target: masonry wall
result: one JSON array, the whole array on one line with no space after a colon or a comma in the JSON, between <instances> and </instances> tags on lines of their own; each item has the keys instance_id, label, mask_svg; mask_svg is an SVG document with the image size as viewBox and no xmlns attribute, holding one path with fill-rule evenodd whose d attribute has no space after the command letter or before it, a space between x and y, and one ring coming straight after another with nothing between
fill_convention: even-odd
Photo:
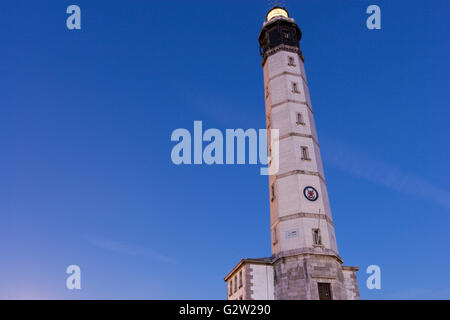
<instances>
[{"instance_id":1,"label":"masonry wall","mask_svg":"<svg viewBox=\"0 0 450 320\"><path fill-rule=\"evenodd\" d=\"M273 268L271 265L259 265L255 264L251 266L251 278L252 276L251 287L252 293L250 299L255 300L274 300L274 291Z\"/></svg>"},{"instance_id":2,"label":"masonry wall","mask_svg":"<svg viewBox=\"0 0 450 320\"><path fill-rule=\"evenodd\" d=\"M335 257L323 255L308 255L292 256L278 259L274 264L274 296L276 300L319 300L318 287L318 283L330 283L333 300L347 299L347 290L344 283L344 276L341 264Z\"/></svg>"},{"instance_id":3,"label":"masonry wall","mask_svg":"<svg viewBox=\"0 0 450 320\"><path fill-rule=\"evenodd\" d=\"M360 298L358 285L356 275L356 271L354 268L344 267L343 266L344 284L347 299L350 300L359 300Z\"/></svg>"}]
</instances>

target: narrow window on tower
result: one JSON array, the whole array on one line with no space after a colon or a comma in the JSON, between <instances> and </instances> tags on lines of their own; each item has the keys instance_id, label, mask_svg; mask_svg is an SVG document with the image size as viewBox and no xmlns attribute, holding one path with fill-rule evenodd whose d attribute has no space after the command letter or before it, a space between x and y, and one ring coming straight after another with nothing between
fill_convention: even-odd
<instances>
[{"instance_id":1,"label":"narrow window on tower","mask_svg":"<svg viewBox=\"0 0 450 320\"><path fill-rule=\"evenodd\" d=\"M288 29L283 29L282 31L285 39L289 39L292 38L292 35L290 30Z\"/></svg>"},{"instance_id":2,"label":"narrow window on tower","mask_svg":"<svg viewBox=\"0 0 450 320\"><path fill-rule=\"evenodd\" d=\"M298 86L299 85L295 82L293 82L291 83L292 89L292 93L299 94L300 92Z\"/></svg>"},{"instance_id":3,"label":"narrow window on tower","mask_svg":"<svg viewBox=\"0 0 450 320\"><path fill-rule=\"evenodd\" d=\"M271 127L271 115L270 113L267 117L267 124L269 130Z\"/></svg>"},{"instance_id":4,"label":"narrow window on tower","mask_svg":"<svg viewBox=\"0 0 450 320\"><path fill-rule=\"evenodd\" d=\"M269 165L270 166L272 162L272 149L269 147L268 155Z\"/></svg>"},{"instance_id":5,"label":"narrow window on tower","mask_svg":"<svg viewBox=\"0 0 450 320\"><path fill-rule=\"evenodd\" d=\"M235 277L234 282L234 290L236 293L237 289L237 279L236 278L238 277Z\"/></svg>"},{"instance_id":6,"label":"narrow window on tower","mask_svg":"<svg viewBox=\"0 0 450 320\"><path fill-rule=\"evenodd\" d=\"M240 271L239 274L239 288L241 288L243 284L242 277L242 271Z\"/></svg>"},{"instance_id":7,"label":"narrow window on tower","mask_svg":"<svg viewBox=\"0 0 450 320\"><path fill-rule=\"evenodd\" d=\"M309 158L308 149L306 146L302 146L301 149L301 160L312 160Z\"/></svg>"},{"instance_id":8,"label":"narrow window on tower","mask_svg":"<svg viewBox=\"0 0 450 320\"><path fill-rule=\"evenodd\" d=\"M297 113L297 119L296 124L299 125L305 125L303 118L303 117L302 113Z\"/></svg>"},{"instance_id":9,"label":"narrow window on tower","mask_svg":"<svg viewBox=\"0 0 450 320\"><path fill-rule=\"evenodd\" d=\"M322 245L321 235L320 233L320 229L315 229L311 230L313 231L313 241L314 245Z\"/></svg>"},{"instance_id":10,"label":"narrow window on tower","mask_svg":"<svg viewBox=\"0 0 450 320\"><path fill-rule=\"evenodd\" d=\"M272 232L272 243L275 244L276 244L278 240L277 239L277 232L275 227Z\"/></svg>"},{"instance_id":11,"label":"narrow window on tower","mask_svg":"<svg viewBox=\"0 0 450 320\"><path fill-rule=\"evenodd\" d=\"M288 58L288 66L296 67L294 66L296 66L294 57L290 56Z\"/></svg>"},{"instance_id":12,"label":"narrow window on tower","mask_svg":"<svg viewBox=\"0 0 450 320\"><path fill-rule=\"evenodd\" d=\"M266 98L269 97L270 93L269 91L269 87L267 85L265 91L265 96Z\"/></svg>"},{"instance_id":13,"label":"narrow window on tower","mask_svg":"<svg viewBox=\"0 0 450 320\"><path fill-rule=\"evenodd\" d=\"M233 292L232 287L232 278L229 283L229 295L231 296Z\"/></svg>"},{"instance_id":14,"label":"narrow window on tower","mask_svg":"<svg viewBox=\"0 0 450 320\"><path fill-rule=\"evenodd\" d=\"M271 187L271 201L274 201L275 197L275 184L272 184Z\"/></svg>"}]
</instances>

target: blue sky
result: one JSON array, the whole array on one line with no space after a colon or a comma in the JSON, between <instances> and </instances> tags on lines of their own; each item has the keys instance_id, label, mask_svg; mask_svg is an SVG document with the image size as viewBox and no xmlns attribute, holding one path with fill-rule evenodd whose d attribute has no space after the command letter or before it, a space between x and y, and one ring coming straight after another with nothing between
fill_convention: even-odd
<instances>
[{"instance_id":1,"label":"blue sky","mask_svg":"<svg viewBox=\"0 0 450 320\"><path fill-rule=\"evenodd\" d=\"M194 120L202 120L204 128L265 128L263 81L257 37L268 8L267 1L14 1L2 2L0 66L0 298L87 299L226 299L225 275L243 257L270 256L268 178L259 175L259 166L175 166L170 159L172 131L177 128L192 129ZM444 0L424 1L288 1L286 6L303 31L302 43L340 253L346 265L357 265L361 299L391 299L450 298L450 244L449 129L449 19L449 2ZM66 27L66 7L72 3L82 7L82 30L69 32ZM78 264L82 271L82 291L69 291L65 287L67 265ZM366 7L378 3L382 13L382 30L370 31L365 27ZM382 290L367 290L365 269L373 263L382 267Z\"/></svg>"}]
</instances>

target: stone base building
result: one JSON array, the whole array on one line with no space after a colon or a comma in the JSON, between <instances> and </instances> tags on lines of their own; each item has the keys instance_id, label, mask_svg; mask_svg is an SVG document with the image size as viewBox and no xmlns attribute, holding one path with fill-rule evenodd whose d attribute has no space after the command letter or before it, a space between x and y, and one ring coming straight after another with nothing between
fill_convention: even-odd
<instances>
[{"instance_id":1,"label":"stone base building","mask_svg":"<svg viewBox=\"0 0 450 320\"><path fill-rule=\"evenodd\" d=\"M342 260L335 256L319 255L308 253L300 253L286 257L251 259L242 259L238 264L225 278L228 289L228 300L272 300L276 299L287 300L322 300L359 300L359 293L356 275L359 267L342 266Z\"/></svg>"}]
</instances>

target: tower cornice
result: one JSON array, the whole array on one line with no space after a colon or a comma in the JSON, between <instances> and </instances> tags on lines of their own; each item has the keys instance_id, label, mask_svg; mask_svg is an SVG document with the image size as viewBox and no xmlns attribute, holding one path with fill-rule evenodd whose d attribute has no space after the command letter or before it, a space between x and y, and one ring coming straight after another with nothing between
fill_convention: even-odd
<instances>
[{"instance_id":1,"label":"tower cornice","mask_svg":"<svg viewBox=\"0 0 450 320\"><path fill-rule=\"evenodd\" d=\"M302 52L299 48L282 44L278 46L271 49L267 51L262 54L263 58L261 64L263 68L268 58L268 57L275 54L280 51L285 51L293 53L296 53L304 63L305 59Z\"/></svg>"}]
</instances>

